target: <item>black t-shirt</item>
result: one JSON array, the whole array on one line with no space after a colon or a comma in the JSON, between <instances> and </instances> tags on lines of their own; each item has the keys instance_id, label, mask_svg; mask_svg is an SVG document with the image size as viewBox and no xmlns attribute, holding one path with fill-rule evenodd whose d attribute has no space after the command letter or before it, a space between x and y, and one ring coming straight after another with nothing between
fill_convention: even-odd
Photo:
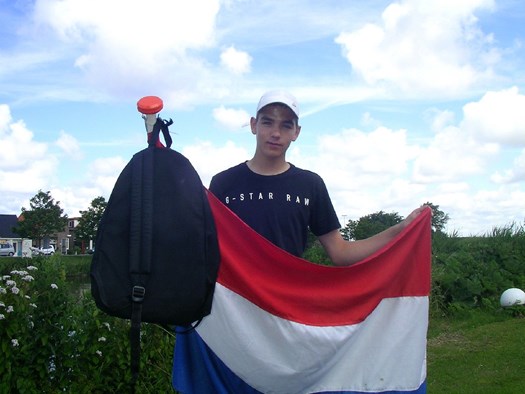
<instances>
[{"instance_id":1,"label":"black t-shirt","mask_svg":"<svg viewBox=\"0 0 525 394\"><path fill-rule=\"evenodd\" d=\"M210 191L245 222L256 231L281 248L297 256L302 256L307 243L308 227L318 237L341 227L322 178L313 172L297 168L293 165L285 172L277 175L267 176L257 174L250 170L245 162L213 176L210 185Z\"/></svg>"}]
</instances>

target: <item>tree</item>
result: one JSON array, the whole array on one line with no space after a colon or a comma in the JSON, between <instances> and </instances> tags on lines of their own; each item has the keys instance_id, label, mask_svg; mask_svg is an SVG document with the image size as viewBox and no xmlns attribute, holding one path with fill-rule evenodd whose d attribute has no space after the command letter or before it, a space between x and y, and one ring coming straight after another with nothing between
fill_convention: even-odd
<instances>
[{"instance_id":1,"label":"tree","mask_svg":"<svg viewBox=\"0 0 525 394\"><path fill-rule=\"evenodd\" d=\"M90 207L85 211L80 211L81 216L78 224L76 228L76 238L85 241L93 240L95 239L99 224L103 214L107 206L107 203L104 197L100 196L91 201Z\"/></svg>"},{"instance_id":2,"label":"tree","mask_svg":"<svg viewBox=\"0 0 525 394\"><path fill-rule=\"evenodd\" d=\"M44 246L47 247L49 237L55 233L63 231L67 223L67 215L63 215L63 209L59 206L60 201L55 202L48 190L45 194L41 189L37 194L30 199L30 209L21 208L21 219L13 230L15 232L22 237L37 240L38 239L41 247L41 241L44 240Z\"/></svg>"},{"instance_id":3,"label":"tree","mask_svg":"<svg viewBox=\"0 0 525 394\"><path fill-rule=\"evenodd\" d=\"M449 215L445 213L439 209L439 205L435 205L427 201L424 205L428 205L432 210L432 218L431 223L433 232L438 233L443 233L444 228L449 219Z\"/></svg>"},{"instance_id":4,"label":"tree","mask_svg":"<svg viewBox=\"0 0 525 394\"><path fill-rule=\"evenodd\" d=\"M386 213L381 211L365 216L356 221L350 220L347 225L342 231L343 237L349 240L355 240L364 239L372 236L402 221L403 219L399 214L394 212L390 213Z\"/></svg>"}]
</instances>

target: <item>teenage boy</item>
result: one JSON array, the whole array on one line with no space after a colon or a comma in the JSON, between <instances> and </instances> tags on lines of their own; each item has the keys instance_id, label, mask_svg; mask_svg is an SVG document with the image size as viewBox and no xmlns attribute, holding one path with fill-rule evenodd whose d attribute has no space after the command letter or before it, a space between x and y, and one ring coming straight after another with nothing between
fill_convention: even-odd
<instances>
[{"instance_id":1,"label":"teenage boy","mask_svg":"<svg viewBox=\"0 0 525 394\"><path fill-rule=\"evenodd\" d=\"M251 131L256 137L255 153L251 159L217 174L212 178L209 190L253 229L276 245L292 254L301 257L306 247L309 228L319 239L333 263L340 266L350 265L367 257L385 245L413 220L425 207L417 208L401 222L368 239L346 242L339 231L340 225L324 182L320 176L310 171L298 168L286 160L286 153L289 147L300 136L299 107L296 98L288 92L279 90L266 92L261 98L258 104L255 117L250 120Z\"/></svg>"}]
</instances>

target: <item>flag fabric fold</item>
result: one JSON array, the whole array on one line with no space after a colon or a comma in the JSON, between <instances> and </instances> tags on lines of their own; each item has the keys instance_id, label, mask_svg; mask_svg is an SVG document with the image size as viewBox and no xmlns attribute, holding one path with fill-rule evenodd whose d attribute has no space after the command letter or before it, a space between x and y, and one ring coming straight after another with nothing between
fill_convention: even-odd
<instances>
[{"instance_id":1,"label":"flag fabric fold","mask_svg":"<svg viewBox=\"0 0 525 394\"><path fill-rule=\"evenodd\" d=\"M430 237L430 210L426 210L386 246L368 258L349 267L332 267L316 265L291 255L271 243L251 229L210 193L209 199L216 222L221 254L221 263L214 296L212 311L195 329L177 335L174 355L173 387L183 393L426 393L426 339L428 323L428 300L430 289L431 242Z\"/></svg>"}]
</instances>

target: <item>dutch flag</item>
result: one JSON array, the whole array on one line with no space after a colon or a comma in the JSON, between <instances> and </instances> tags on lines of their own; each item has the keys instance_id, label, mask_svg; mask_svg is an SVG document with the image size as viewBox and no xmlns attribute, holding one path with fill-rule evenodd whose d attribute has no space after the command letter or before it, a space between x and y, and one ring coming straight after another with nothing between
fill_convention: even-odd
<instances>
[{"instance_id":1,"label":"dutch flag","mask_svg":"<svg viewBox=\"0 0 525 394\"><path fill-rule=\"evenodd\" d=\"M427 209L390 243L370 257L350 267L331 267L316 265L291 255L273 245L246 225L210 194L210 202L216 222L221 253L221 263L211 313L193 330L176 336L173 373L173 387L183 393L284 393L426 393L426 344L430 283L431 239L430 230L431 212Z\"/></svg>"}]
</instances>

